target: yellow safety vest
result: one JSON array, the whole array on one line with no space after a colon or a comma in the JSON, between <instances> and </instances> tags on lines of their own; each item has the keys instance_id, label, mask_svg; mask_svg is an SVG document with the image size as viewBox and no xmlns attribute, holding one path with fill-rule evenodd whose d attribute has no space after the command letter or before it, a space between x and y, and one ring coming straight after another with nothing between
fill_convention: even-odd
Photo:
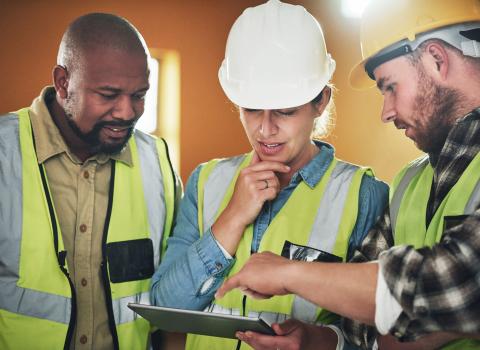
<instances>
[{"instance_id":1,"label":"yellow safety vest","mask_svg":"<svg viewBox=\"0 0 480 350\"><path fill-rule=\"evenodd\" d=\"M365 173L371 174L371 170L363 168L334 159L319 183L312 189L305 182L300 183L280 211L271 222L264 234L258 251L271 251L280 255L284 241L288 240L296 244L313 247L340 256L345 261L348 249L349 238L357 220L359 193L362 178ZM335 315L319 308L304 299L293 295L273 297L267 300L258 300L245 297L239 290L232 290L223 299L215 300L208 309L213 312L253 316L259 315L271 322L282 322L290 316L310 323L320 322L329 323L335 319ZM210 227L227 205L232 195L239 172L251 162L252 153L223 160L214 160L204 165L199 175L198 190L198 217L200 236L204 229ZM239 340L188 334L186 348L191 350L198 349L235 349ZM238 272L250 256L253 236L253 223L246 228L236 252L236 261L229 273L229 277ZM247 344L242 343L240 349L251 349Z\"/></svg>"},{"instance_id":2,"label":"yellow safety vest","mask_svg":"<svg viewBox=\"0 0 480 350\"><path fill-rule=\"evenodd\" d=\"M427 156L415 160L402 170L395 178L390 194L390 215L395 245L413 245L416 249L426 246L430 247L441 241L445 229L444 224L445 217L469 214L473 213L480 202L480 154L477 154L441 203L428 226L426 224L426 213L432 185L434 171L428 160ZM450 350L457 349L461 350L480 349L480 341L471 339L461 339L450 343L441 348Z\"/></svg>"},{"instance_id":3,"label":"yellow safety vest","mask_svg":"<svg viewBox=\"0 0 480 350\"><path fill-rule=\"evenodd\" d=\"M0 222L0 349L69 349L76 318L75 290L68 274L62 237L48 186L48 180L43 166L38 164L33 139L28 108L0 117L0 191L1 195ZM106 291L107 309L114 345L118 349L147 349L150 324L126 307L129 302L149 302L150 276L141 276L136 280L115 283L110 280L111 263L105 252L116 242L128 243L138 240L144 240L154 248L152 253L154 268L158 265L173 219L175 188L173 171L169 162L165 143L137 130L129 142L134 166L130 167L120 162L112 162L112 173L109 203L102 247L104 258L102 269Z\"/></svg>"}]
</instances>

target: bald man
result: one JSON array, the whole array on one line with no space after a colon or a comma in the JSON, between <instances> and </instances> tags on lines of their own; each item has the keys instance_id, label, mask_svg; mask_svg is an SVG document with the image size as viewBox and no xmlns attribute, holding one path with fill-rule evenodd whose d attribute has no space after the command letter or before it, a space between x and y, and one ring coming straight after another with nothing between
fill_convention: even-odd
<instances>
[{"instance_id":1,"label":"bald man","mask_svg":"<svg viewBox=\"0 0 480 350\"><path fill-rule=\"evenodd\" d=\"M149 324L126 307L129 302L149 302L149 279L159 264L163 243L170 232L177 198L181 195L181 184L170 164L166 142L134 129L144 110L144 98L149 87L148 50L139 32L125 19L109 14L92 13L78 18L67 28L60 45L57 62L53 70L53 86L46 87L29 107L0 117L0 326L0 349L146 349L149 345Z\"/></svg>"}]
</instances>

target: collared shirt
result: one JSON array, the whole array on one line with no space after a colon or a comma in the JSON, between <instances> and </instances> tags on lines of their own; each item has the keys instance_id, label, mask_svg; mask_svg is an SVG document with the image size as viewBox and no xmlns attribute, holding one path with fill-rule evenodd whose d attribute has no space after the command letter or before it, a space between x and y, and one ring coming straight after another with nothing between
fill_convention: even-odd
<instances>
[{"instance_id":1,"label":"collared shirt","mask_svg":"<svg viewBox=\"0 0 480 350\"><path fill-rule=\"evenodd\" d=\"M67 263L70 277L76 289L77 315L76 326L70 349L113 349L113 342L109 328L105 297L100 266L102 259L102 240L104 224L108 202L108 190L110 181L111 167L110 158L132 166L131 152L128 145L123 151L115 155L98 154L82 162L70 151L53 120L45 103L55 98L55 91L51 86L43 90L41 95L33 101L30 114L35 142L36 152L39 164L44 164L49 185L67 256Z\"/></svg>"},{"instance_id":2,"label":"collared shirt","mask_svg":"<svg viewBox=\"0 0 480 350\"><path fill-rule=\"evenodd\" d=\"M164 260L152 278L152 302L159 305L181 308L202 310L212 301L215 292L219 287L228 273L235 260L226 258L212 235L210 227L200 238L197 217L198 200L197 196L198 177L201 165L192 174L187 184L185 195L181 203L177 217L177 222L172 235L168 241L168 247ZM325 143L318 142L317 146L322 149L315 157L292 177L289 185L282 189L276 198L265 205L254 222L254 235L252 243L252 251L257 251L264 233L270 223L283 206L299 183L303 181L310 187L315 186L321 179L333 159L334 153L333 147ZM349 252L358 246L366 233L381 213L386 203L388 189L387 185L370 176L363 176L359 197L359 211L356 224L349 242ZM208 288L204 288L205 282L213 278Z\"/></svg>"},{"instance_id":3,"label":"collared shirt","mask_svg":"<svg viewBox=\"0 0 480 350\"><path fill-rule=\"evenodd\" d=\"M402 340L413 340L426 333L434 331L443 331L465 333L480 333L480 272L478 268L480 261L480 209L478 209L461 224L445 231L440 242L431 248L424 248L416 250L410 246L399 246L391 248L394 242L388 210L367 237L352 261L357 262L379 259L382 273L389 290L402 307L402 311L390 332ZM429 158L434 169L434 178L428 207L430 211L426 216L431 218L442 201L480 150L480 107L457 121L448 136L444 146L439 154L430 154ZM367 347L371 346L376 336L373 329L348 320L344 320L344 329L353 343Z\"/></svg>"}]
</instances>

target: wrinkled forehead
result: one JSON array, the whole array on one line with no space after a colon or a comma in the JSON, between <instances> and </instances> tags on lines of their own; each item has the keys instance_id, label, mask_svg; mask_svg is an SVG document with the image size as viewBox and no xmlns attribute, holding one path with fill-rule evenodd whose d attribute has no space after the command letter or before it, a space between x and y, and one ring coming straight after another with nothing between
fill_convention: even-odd
<instances>
[{"instance_id":1,"label":"wrinkled forehead","mask_svg":"<svg viewBox=\"0 0 480 350\"><path fill-rule=\"evenodd\" d=\"M145 54L112 49L101 48L103 49L86 52L82 57L78 59L76 68L70 71L71 73L70 78L74 80L81 86L92 88L101 87L108 87L117 89L123 91L135 91L148 88L149 69Z\"/></svg>"}]
</instances>

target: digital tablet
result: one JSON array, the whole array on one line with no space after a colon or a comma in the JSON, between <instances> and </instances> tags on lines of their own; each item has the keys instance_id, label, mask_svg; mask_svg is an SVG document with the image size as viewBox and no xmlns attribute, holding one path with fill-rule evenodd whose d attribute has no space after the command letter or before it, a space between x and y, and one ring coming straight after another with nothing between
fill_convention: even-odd
<instances>
[{"instance_id":1,"label":"digital tablet","mask_svg":"<svg viewBox=\"0 0 480 350\"><path fill-rule=\"evenodd\" d=\"M141 304L129 303L128 307L162 330L174 332L189 333L228 338L235 338L236 331L246 331L248 330L271 335L275 335L275 333L267 322L260 318L254 318L199 311L186 310L154 306Z\"/></svg>"}]
</instances>

